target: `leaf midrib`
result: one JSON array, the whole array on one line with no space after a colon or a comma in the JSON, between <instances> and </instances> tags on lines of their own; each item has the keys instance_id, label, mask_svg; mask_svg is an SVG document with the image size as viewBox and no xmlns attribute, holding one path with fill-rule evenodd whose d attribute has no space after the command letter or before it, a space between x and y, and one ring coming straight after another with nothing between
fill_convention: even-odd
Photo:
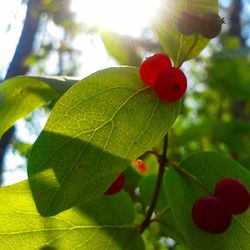
<instances>
[{"instance_id":1,"label":"leaf midrib","mask_svg":"<svg viewBox=\"0 0 250 250\"><path fill-rule=\"evenodd\" d=\"M40 228L32 230L26 230L13 232L7 233L0 233L0 235L9 235L7 236L14 235L31 233L36 233L52 231L68 231L75 230L94 229L132 229L134 228L134 225L90 225L86 226L75 226L67 228L63 227L64 228Z\"/></svg>"}]
</instances>

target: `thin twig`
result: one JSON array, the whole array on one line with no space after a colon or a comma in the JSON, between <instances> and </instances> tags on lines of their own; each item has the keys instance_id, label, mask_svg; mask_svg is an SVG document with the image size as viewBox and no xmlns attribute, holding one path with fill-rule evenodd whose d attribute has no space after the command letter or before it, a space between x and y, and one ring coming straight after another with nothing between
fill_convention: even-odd
<instances>
[{"instance_id":1,"label":"thin twig","mask_svg":"<svg viewBox=\"0 0 250 250\"><path fill-rule=\"evenodd\" d=\"M159 159L160 155L157 151L153 149L154 150L149 150L144 153L144 155L148 154L152 154L153 155L158 159Z\"/></svg>"},{"instance_id":2,"label":"thin twig","mask_svg":"<svg viewBox=\"0 0 250 250\"><path fill-rule=\"evenodd\" d=\"M158 173L157 180L154 191L152 199L150 205L148 209L145 217L141 224L139 226L139 232L142 233L143 233L146 228L148 227L151 222L151 218L154 211L160 191L161 186L164 174L165 168L168 162L167 157L168 138L168 134L166 134L164 138L163 152L162 153L159 157L158 160L159 164L159 168Z\"/></svg>"}]
</instances>

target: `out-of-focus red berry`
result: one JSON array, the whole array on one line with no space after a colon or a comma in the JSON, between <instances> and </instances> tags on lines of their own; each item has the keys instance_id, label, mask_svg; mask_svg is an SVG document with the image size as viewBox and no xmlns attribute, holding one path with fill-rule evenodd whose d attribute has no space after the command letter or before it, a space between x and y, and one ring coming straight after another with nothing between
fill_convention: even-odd
<instances>
[{"instance_id":1,"label":"out-of-focus red berry","mask_svg":"<svg viewBox=\"0 0 250 250\"><path fill-rule=\"evenodd\" d=\"M139 159L135 161L135 165L139 171L139 172L143 174L144 173L147 171L147 167L145 163L140 159Z\"/></svg>"}]
</instances>

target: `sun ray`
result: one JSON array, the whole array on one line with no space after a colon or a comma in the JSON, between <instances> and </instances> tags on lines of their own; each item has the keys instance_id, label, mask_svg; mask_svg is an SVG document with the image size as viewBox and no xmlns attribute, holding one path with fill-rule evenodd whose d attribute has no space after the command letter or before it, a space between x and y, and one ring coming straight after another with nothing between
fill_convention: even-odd
<instances>
[{"instance_id":1,"label":"sun ray","mask_svg":"<svg viewBox=\"0 0 250 250\"><path fill-rule=\"evenodd\" d=\"M125 0L127 1L109 0L104 1L102 0L94 0L88 1L76 0L72 0L72 9L76 14L77 20L84 23L89 26L96 27L100 29L107 29L118 33L122 35L130 35L136 37L140 35L143 29L149 25L159 5L160 0Z\"/></svg>"}]
</instances>

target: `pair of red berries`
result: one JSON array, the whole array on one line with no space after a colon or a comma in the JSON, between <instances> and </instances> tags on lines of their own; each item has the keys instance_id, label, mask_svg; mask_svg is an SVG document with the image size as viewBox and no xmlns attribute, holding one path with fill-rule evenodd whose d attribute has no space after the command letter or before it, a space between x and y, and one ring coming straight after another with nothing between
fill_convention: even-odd
<instances>
[{"instance_id":1,"label":"pair of red berries","mask_svg":"<svg viewBox=\"0 0 250 250\"><path fill-rule=\"evenodd\" d=\"M185 94L187 87L187 80L185 75L179 68L173 67L170 58L164 54L159 53L149 57L141 64L140 69L140 76L143 82L148 85L152 86L159 97L161 101L168 102L174 102L178 100Z\"/></svg>"},{"instance_id":2,"label":"pair of red berries","mask_svg":"<svg viewBox=\"0 0 250 250\"><path fill-rule=\"evenodd\" d=\"M214 38L220 34L222 27L223 22L224 24L224 19L220 17L217 13L211 12L206 13L205 15L201 16L196 13L189 11L183 11L180 16L178 20L177 25L179 32L187 36L195 34L200 34L204 37L208 39L210 39Z\"/></svg>"},{"instance_id":3,"label":"pair of red berries","mask_svg":"<svg viewBox=\"0 0 250 250\"><path fill-rule=\"evenodd\" d=\"M214 195L206 196L202 197L196 201L192 209L192 217L195 224L201 229L209 233L216 234L222 233L226 231L230 225L232 219L232 215L236 214L240 214L244 212L248 209L250 202L250 196L248 191L244 184L240 180L233 178L225 178L218 182L215 188Z\"/></svg>"}]
</instances>

